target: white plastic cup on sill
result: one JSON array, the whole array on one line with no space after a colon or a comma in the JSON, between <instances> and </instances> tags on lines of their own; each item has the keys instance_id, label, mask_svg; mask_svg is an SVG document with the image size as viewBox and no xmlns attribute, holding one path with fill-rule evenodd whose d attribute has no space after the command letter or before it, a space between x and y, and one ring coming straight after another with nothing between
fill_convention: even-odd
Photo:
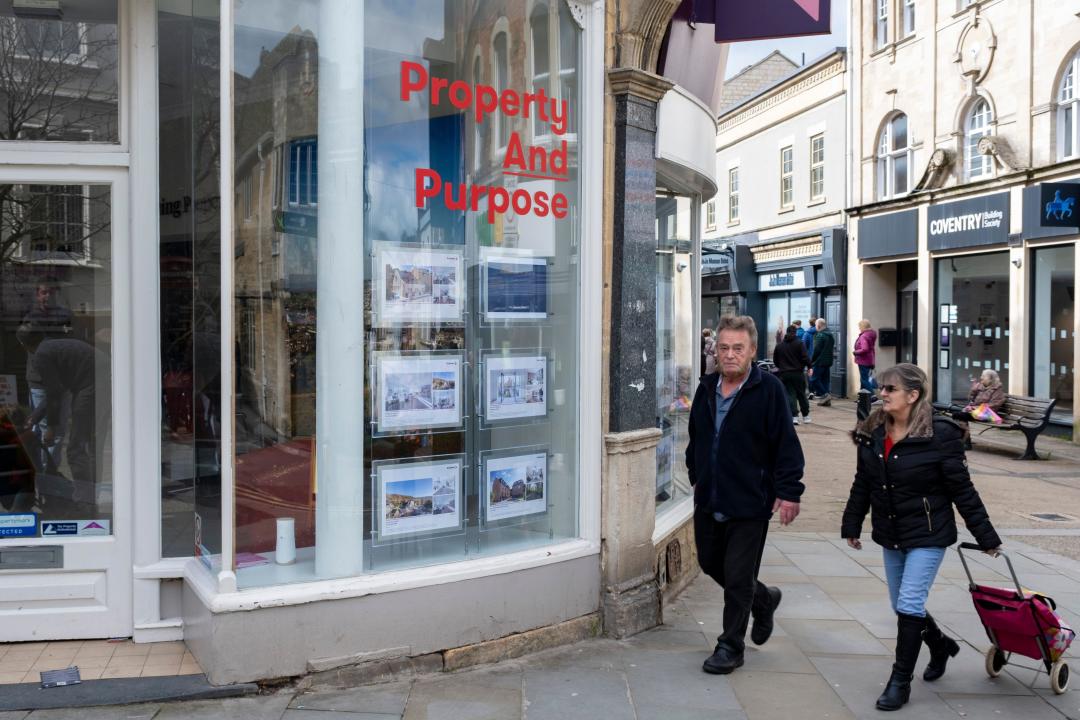
<instances>
[{"instance_id":1,"label":"white plastic cup on sill","mask_svg":"<svg viewBox=\"0 0 1080 720\"><path fill-rule=\"evenodd\" d=\"M276 519L277 535L275 555L276 563L280 565L286 565L293 564L296 559L295 528L295 519L290 517L282 517Z\"/></svg>"}]
</instances>

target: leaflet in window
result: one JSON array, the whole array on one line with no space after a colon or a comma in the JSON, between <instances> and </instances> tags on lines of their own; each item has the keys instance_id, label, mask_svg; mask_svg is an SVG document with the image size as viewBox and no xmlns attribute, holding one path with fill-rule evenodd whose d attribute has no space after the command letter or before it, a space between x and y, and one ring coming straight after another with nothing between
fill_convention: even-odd
<instances>
[{"instance_id":1,"label":"leaflet in window","mask_svg":"<svg viewBox=\"0 0 1080 720\"><path fill-rule=\"evenodd\" d=\"M483 461L481 477L485 523L546 513L548 506L548 455L546 451L525 454L504 456L486 456Z\"/></svg>"},{"instance_id":2,"label":"leaflet in window","mask_svg":"<svg viewBox=\"0 0 1080 720\"><path fill-rule=\"evenodd\" d=\"M483 367L482 391L484 419L489 422L541 417L547 415L547 357L542 355L530 356L515 355L511 356L488 355L484 358Z\"/></svg>"},{"instance_id":3,"label":"leaflet in window","mask_svg":"<svg viewBox=\"0 0 1080 720\"><path fill-rule=\"evenodd\" d=\"M463 456L457 455L422 462L387 462L375 464L375 473L373 513L377 539L383 541L427 535L437 535L460 530L463 525Z\"/></svg>"},{"instance_id":4,"label":"leaflet in window","mask_svg":"<svg viewBox=\"0 0 1080 720\"><path fill-rule=\"evenodd\" d=\"M391 248L380 247L376 252L375 271L375 305L376 325L382 327L411 323L462 323L466 301L463 254L423 249L409 249L400 247Z\"/></svg>"},{"instance_id":5,"label":"leaflet in window","mask_svg":"<svg viewBox=\"0 0 1080 720\"><path fill-rule=\"evenodd\" d=\"M432 428L457 428L462 422L464 356L458 352L420 352L414 353L376 352L375 357L372 395L374 420L377 433L393 433Z\"/></svg>"},{"instance_id":6,"label":"leaflet in window","mask_svg":"<svg viewBox=\"0 0 1080 720\"><path fill-rule=\"evenodd\" d=\"M485 322L495 320L525 320L546 319L548 315L547 281L548 271L547 259L538 257L490 254L484 258L481 267L481 277L483 304L483 318Z\"/></svg>"}]
</instances>

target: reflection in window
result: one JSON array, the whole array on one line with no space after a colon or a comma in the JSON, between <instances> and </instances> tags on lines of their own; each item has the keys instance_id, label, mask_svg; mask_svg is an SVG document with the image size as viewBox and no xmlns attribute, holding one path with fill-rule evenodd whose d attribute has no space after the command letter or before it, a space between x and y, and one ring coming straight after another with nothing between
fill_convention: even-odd
<instances>
[{"instance_id":1,"label":"reflection in window","mask_svg":"<svg viewBox=\"0 0 1080 720\"><path fill-rule=\"evenodd\" d=\"M1075 249L1071 245L1034 249L1034 281L1032 285L1033 306L1033 362L1031 375L1034 397L1058 400L1053 413L1055 418L1070 424L1073 420L1075 363L1073 349L1074 339Z\"/></svg>"},{"instance_id":2,"label":"reflection in window","mask_svg":"<svg viewBox=\"0 0 1080 720\"><path fill-rule=\"evenodd\" d=\"M979 152L978 146L981 139L991 134L992 113L988 102L980 97L970 109L966 118L964 132L965 175L967 179L971 180L991 175L993 170L992 157Z\"/></svg>"},{"instance_id":3,"label":"reflection in window","mask_svg":"<svg viewBox=\"0 0 1080 720\"><path fill-rule=\"evenodd\" d=\"M885 199L902 195L909 191L909 174L912 163L912 151L909 134L908 117L900 112L888 121L879 136L876 161L877 171L877 199Z\"/></svg>"},{"instance_id":4,"label":"reflection in window","mask_svg":"<svg viewBox=\"0 0 1080 720\"><path fill-rule=\"evenodd\" d=\"M510 83L508 45L508 34L500 31L495 37L493 42L494 60L494 74L495 88L500 96L508 88ZM499 148L505 148L508 144L511 132L511 121L500 113L495 115L498 130L497 135Z\"/></svg>"},{"instance_id":5,"label":"reflection in window","mask_svg":"<svg viewBox=\"0 0 1080 720\"><path fill-rule=\"evenodd\" d=\"M14 15L9 2L0 12L0 110L0 140L25 140L118 142L118 76L119 58L116 1L97 0L83 5L66 3L62 20Z\"/></svg>"},{"instance_id":6,"label":"reflection in window","mask_svg":"<svg viewBox=\"0 0 1080 720\"><path fill-rule=\"evenodd\" d=\"M1080 111L1080 95L1076 88L1078 72L1080 68L1080 52L1070 59L1060 85L1058 93L1057 122L1058 131L1057 136L1058 160L1070 159L1080 155L1080 134L1078 128L1077 116Z\"/></svg>"},{"instance_id":7,"label":"reflection in window","mask_svg":"<svg viewBox=\"0 0 1080 720\"><path fill-rule=\"evenodd\" d=\"M532 68L532 84L534 92L542 92L546 95L551 95L549 32L549 15L547 6L539 2L534 8L530 17ZM534 115L531 118L533 125L533 133L534 137L545 135L549 132L548 125Z\"/></svg>"}]
</instances>

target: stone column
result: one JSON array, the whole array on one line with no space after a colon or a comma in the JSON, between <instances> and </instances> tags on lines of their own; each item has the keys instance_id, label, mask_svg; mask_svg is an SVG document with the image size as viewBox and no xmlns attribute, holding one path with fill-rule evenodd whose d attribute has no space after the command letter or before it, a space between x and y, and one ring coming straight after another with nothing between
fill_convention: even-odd
<instances>
[{"instance_id":1,"label":"stone column","mask_svg":"<svg viewBox=\"0 0 1080 720\"><path fill-rule=\"evenodd\" d=\"M673 83L659 76L630 67L609 70L609 84L615 100L613 193L614 197L609 364L609 433L605 437L605 468L603 484L603 591L602 606L605 634L621 639L661 623L661 599L655 576L652 536L655 516L655 449L662 432L656 427L656 300L655 217L657 104Z\"/></svg>"}]
</instances>

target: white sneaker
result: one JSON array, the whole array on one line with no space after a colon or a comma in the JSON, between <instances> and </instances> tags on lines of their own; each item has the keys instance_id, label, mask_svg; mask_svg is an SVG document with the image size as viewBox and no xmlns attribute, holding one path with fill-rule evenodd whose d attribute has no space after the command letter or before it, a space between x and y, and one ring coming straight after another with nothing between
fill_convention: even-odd
<instances>
[{"instance_id":1,"label":"white sneaker","mask_svg":"<svg viewBox=\"0 0 1080 720\"><path fill-rule=\"evenodd\" d=\"M792 419L794 425L799 425L800 421L799 416L793 416Z\"/></svg>"},{"instance_id":2,"label":"white sneaker","mask_svg":"<svg viewBox=\"0 0 1080 720\"><path fill-rule=\"evenodd\" d=\"M811 419L809 415L805 416L804 415L801 419L802 424L811 424Z\"/></svg>"}]
</instances>

